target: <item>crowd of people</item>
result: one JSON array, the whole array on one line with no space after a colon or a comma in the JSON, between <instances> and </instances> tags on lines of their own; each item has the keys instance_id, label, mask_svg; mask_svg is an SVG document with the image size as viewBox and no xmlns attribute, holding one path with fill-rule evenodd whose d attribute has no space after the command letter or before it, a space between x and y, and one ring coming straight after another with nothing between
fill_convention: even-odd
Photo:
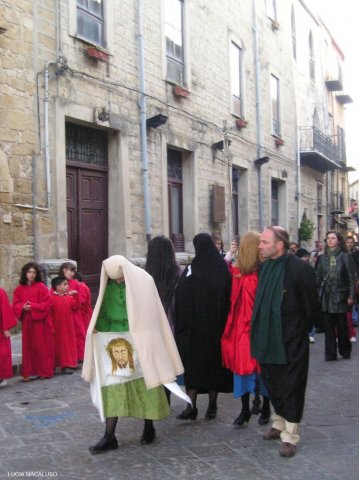
<instances>
[{"instance_id":1,"label":"crowd of people","mask_svg":"<svg viewBox=\"0 0 359 480\"><path fill-rule=\"evenodd\" d=\"M27 382L38 379L45 380L53 377L57 368L63 374L72 374L84 358L85 335L92 315L91 294L88 286L83 282L80 274L73 263L67 262L62 264L56 277L52 279L50 290L44 283L40 266L35 262L29 262L21 268L19 284L13 292L13 301L11 306L6 291L1 289L0 304L1 311L0 320L1 329L0 344L0 386L6 385L6 379L12 377L10 329L20 324L22 337L22 382Z\"/></svg>"},{"instance_id":2,"label":"crowd of people","mask_svg":"<svg viewBox=\"0 0 359 480\"><path fill-rule=\"evenodd\" d=\"M356 304L359 258L352 236L345 240L339 231L328 231L325 243L317 241L313 253L290 241L286 229L272 225L261 233L250 231L240 240L234 239L226 254L220 236L201 233L193 238L195 254L191 263L182 269L177 262L172 242L166 236L158 236L149 241L145 269L138 267L122 256L116 255L104 260L102 267L99 295L93 312L88 288L72 263L63 263L50 291L42 282L40 267L33 261L22 267L19 285L14 291L12 308L5 292L1 290L0 384L11 376L10 329L20 322L22 327L23 381L51 378L58 367L63 374L71 374L83 360L82 377L91 384L92 400L105 424L104 436L89 450L94 455L119 448L115 433L119 417L136 417L144 420L144 429L140 440L142 444L151 443L157 434L152 421L162 419L170 414L171 392L187 402L185 409L176 416L179 421L196 420L198 415L197 398L201 393L209 396L204 418L209 421L216 419L218 393L231 393L241 400L241 410L232 423L239 427L249 422L252 415L259 414L258 423L263 426L271 421L271 428L262 436L266 440L281 440L279 454L283 457L294 457L299 437L298 426L303 415L309 360L309 344L315 342L315 333L325 332L325 360L349 359L355 335L352 312ZM184 385L186 394L178 386Z\"/></svg>"}]
</instances>

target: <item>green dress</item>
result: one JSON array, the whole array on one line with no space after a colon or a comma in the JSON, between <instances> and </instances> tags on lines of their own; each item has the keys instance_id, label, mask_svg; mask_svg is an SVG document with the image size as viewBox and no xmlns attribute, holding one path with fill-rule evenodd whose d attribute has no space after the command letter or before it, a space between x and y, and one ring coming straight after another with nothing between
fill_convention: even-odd
<instances>
[{"instance_id":1,"label":"green dress","mask_svg":"<svg viewBox=\"0 0 359 480\"><path fill-rule=\"evenodd\" d=\"M105 417L117 417L122 416L156 420L162 419L168 416L170 412L163 386L159 386L151 389L147 389L143 378L138 378L125 383L106 386L101 387L101 390ZM129 332L126 303L126 290L125 283L118 283L110 279L107 285L95 328L99 332Z\"/></svg>"}]
</instances>

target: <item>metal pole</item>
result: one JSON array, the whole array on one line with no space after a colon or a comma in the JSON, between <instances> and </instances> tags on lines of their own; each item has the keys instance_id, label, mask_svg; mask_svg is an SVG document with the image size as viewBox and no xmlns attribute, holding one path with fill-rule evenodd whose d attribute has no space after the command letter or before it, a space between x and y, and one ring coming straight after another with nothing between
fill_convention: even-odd
<instances>
[{"instance_id":1,"label":"metal pole","mask_svg":"<svg viewBox=\"0 0 359 480\"><path fill-rule=\"evenodd\" d=\"M139 67L140 79L140 91L141 93L139 102L140 116L141 143L142 165L144 196L145 222L146 237L147 243L151 238L152 230L151 226L150 209L149 187L148 174L147 138L146 121L146 106L145 83L144 56L143 24L143 4L142 0L137 0L138 28Z\"/></svg>"},{"instance_id":2,"label":"metal pole","mask_svg":"<svg viewBox=\"0 0 359 480\"><path fill-rule=\"evenodd\" d=\"M228 171L228 190L229 194L228 203L228 245L231 245L232 239L232 172L231 163L229 157L228 146L229 148L228 141L228 131L227 120L223 120L223 126L224 148L224 158L227 165Z\"/></svg>"},{"instance_id":3,"label":"metal pole","mask_svg":"<svg viewBox=\"0 0 359 480\"><path fill-rule=\"evenodd\" d=\"M302 205L301 199L302 201L301 195L302 197L301 186L301 172L300 151L300 131L299 126L296 130L297 138L297 213L298 219L297 217L297 222L298 232L300 227L301 221L301 213ZM299 242L299 237L298 240Z\"/></svg>"},{"instance_id":4,"label":"metal pole","mask_svg":"<svg viewBox=\"0 0 359 480\"><path fill-rule=\"evenodd\" d=\"M253 0L252 4L253 12L253 23L252 27L253 35L254 60L255 76L255 84L256 106L256 140L257 146L256 153L258 159L261 155L262 133L261 127L260 96L260 80L259 57L258 37L257 26L256 1L257 0ZM264 229L263 214L263 205L262 182L262 177L261 166L259 163L258 167L258 191L259 213L259 226L261 232Z\"/></svg>"}]
</instances>

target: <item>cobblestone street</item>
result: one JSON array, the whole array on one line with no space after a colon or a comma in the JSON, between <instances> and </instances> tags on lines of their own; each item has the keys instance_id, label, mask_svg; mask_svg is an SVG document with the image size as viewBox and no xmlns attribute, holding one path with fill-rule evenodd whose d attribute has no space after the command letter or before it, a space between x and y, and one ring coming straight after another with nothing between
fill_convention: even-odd
<instances>
[{"instance_id":1,"label":"cobblestone street","mask_svg":"<svg viewBox=\"0 0 359 480\"><path fill-rule=\"evenodd\" d=\"M240 402L233 399L231 395L220 395L218 417L212 421L205 421L206 397L200 396L198 420L194 422L176 420L175 415L185 407L178 399L173 399L170 418L156 424L157 438L152 445L143 446L139 443L143 425L140 419L120 419L117 428L118 450L95 456L90 455L88 448L102 437L104 428L91 402L88 385L81 379L79 370L73 375L58 375L52 380L39 380L24 384L16 377L8 381L8 386L1 388L0 435L0 478L40 478L57 478L67 480L132 479L199 479L214 480L225 479L266 480L274 479L349 480L358 478L359 466L359 413L358 400L359 390L357 345L353 345L353 359L324 363L324 335L316 335L317 343L311 346L311 362L305 414L300 430L301 438L297 455L289 460L278 456L279 441L263 441L262 436L269 426L259 427L256 416L252 416L249 426L235 427L231 423L240 411ZM18 361L19 338L14 338L14 359Z\"/></svg>"}]
</instances>

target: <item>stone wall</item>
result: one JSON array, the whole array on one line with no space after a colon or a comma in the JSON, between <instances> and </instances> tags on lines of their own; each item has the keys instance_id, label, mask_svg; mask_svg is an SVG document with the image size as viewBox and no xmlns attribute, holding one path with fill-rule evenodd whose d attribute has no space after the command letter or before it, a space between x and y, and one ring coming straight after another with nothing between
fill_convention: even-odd
<instances>
[{"instance_id":1,"label":"stone wall","mask_svg":"<svg viewBox=\"0 0 359 480\"><path fill-rule=\"evenodd\" d=\"M217 2L185 2L185 32L188 99L173 96L173 85L165 79L165 43L163 21L163 0L144 0L144 32L147 117L162 113L169 117L167 125L147 131L152 234L168 234L167 145L183 152L184 176L184 216L186 251L193 251L192 238L197 232L221 229L227 249L231 239L228 221L230 184L228 162L241 169L239 200L239 227L241 236L249 229L260 229L258 189L262 192L263 224L271 224L271 179L279 180L281 187L280 219L293 240L297 240L297 229L304 207L314 214L317 172L308 169L302 171L302 192L298 192L297 151L297 123L310 121L314 104L325 105L323 86L302 82L305 57L297 64L293 62L291 39L291 2L278 1L278 29L266 14L264 2L256 2L258 23L260 116L261 146L257 146L256 93L252 20L252 1L227 0L219 7ZM0 38L0 282L8 290L15 285L21 265L32 258L40 260L67 258L65 123L69 121L105 130L109 136L109 254L121 253L129 257L142 257L146 251L139 109L139 79L136 2L132 0L106 0L109 62L92 59L85 53L89 44L76 36L76 0L41 0L11 2L3 0L0 7L0 19L7 31ZM242 44L244 73L244 115L247 125L239 130L235 125L236 117L231 114L229 47L232 40ZM271 126L270 74L280 78L280 102L283 146L276 146ZM215 227L211 220L211 191L214 184L224 186L227 222ZM45 104L44 75L46 64L49 68L49 151L51 182L47 186L44 154ZM228 159L221 151L211 149L212 144L223 139L223 120L227 121L230 144ZM258 172L253 160L264 155L271 159L262 169L262 184L258 186ZM99 122L95 111L104 106L111 114L108 122ZM301 31L298 26L298 36L307 34L306 14L299 13L297 23L306 25ZM298 12L302 12L301 2L294 2ZM56 16L55 5L59 6L60 17ZM323 123L325 109L319 113Z\"/></svg>"}]
</instances>

